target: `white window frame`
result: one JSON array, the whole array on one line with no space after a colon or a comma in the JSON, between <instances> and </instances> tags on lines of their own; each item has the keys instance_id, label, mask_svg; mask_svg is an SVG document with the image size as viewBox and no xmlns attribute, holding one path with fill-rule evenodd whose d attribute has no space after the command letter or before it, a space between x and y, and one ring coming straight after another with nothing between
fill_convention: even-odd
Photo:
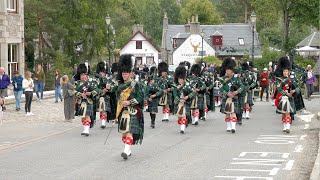
<instances>
[{"instance_id":1,"label":"white window frame","mask_svg":"<svg viewBox=\"0 0 320 180\"><path fill-rule=\"evenodd\" d=\"M238 38L238 41L240 46L244 46L245 45L244 38Z\"/></svg>"},{"instance_id":2,"label":"white window frame","mask_svg":"<svg viewBox=\"0 0 320 180\"><path fill-rule=\"evenodd\" d=\"M12 79L14 71L13 73L12 69L13 65L16 65L16 69L15 67L14 72L15 70L19 70L19 44L8 44L8 74L11 79ZM12 47L16 47L15 52L13 50L14 48ZM15 56L16 60L13 59ZM14 52L15 54L13 57Z\"/></svg>"},{"instance_id":3,"label":"white window frame","mask_svg":"<svg viewBox=\"0 0 320 180\"><path fill-rule=\"evenodd\" d=\"M17 0L7 0L7 11L12 12L17 12ZM12 3L13 1L13 7L10 7Z\"/></svg>"}]
</instances>

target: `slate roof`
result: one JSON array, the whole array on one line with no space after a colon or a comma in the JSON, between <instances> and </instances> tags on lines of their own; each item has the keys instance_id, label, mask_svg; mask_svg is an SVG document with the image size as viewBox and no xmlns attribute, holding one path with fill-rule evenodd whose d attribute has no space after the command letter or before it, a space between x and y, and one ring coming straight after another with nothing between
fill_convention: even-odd
<instances>
[{"instance_id":1,"label":"slate roof","mask_svg":"<svg viewBox=\"0 0 320 180\"><path fill-rule=\"evenodd\" d=\"M307 37L296 45L298 48L306 46L315 47L319 49L320 47L320 31L316 31L314 32Z\"/></svg>"},{"instance_id":2,"label":"slate roof","mask_svg":"<svg viewBox=\"0 0 320 180\"><path fill-rule=\"evenodd\" d=\"M206 40L217 31L222 34L223 38L223 44L222 48L225 47L232 47L238 50L250 50L252 47L252 32L250 24L238 23L231 23L233 24L211 25L200 25L200 33L203 29L204 33L204 39ZM182 34L186 34L184 25L168 25L168 27L166 39L166 46L168 50L172 50L171 39L171 38L175 37L178 33ZM260 48L260 44L257 38L257 35L255 31L255 41L254 43L255 47ZM244 42L245 45L239 45L239 41L238 40L239 38L243 38Z\"/></svg>"}]
</instances>

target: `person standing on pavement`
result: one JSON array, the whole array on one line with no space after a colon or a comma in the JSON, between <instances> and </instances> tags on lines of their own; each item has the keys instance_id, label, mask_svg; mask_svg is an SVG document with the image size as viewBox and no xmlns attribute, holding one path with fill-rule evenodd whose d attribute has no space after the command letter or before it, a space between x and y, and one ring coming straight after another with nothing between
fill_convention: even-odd
<instances>
[{"instance_id":1,"label":"person standing on pavement","mask_svg":"<svg viewBox=\"0 0 320 180\"><path fill-rule=\"evenodd\" d=\"M55 78L54 82L55 86L55 103L58 103L58 99L59 97L62 103L63 98L62 100L61 89L61 83L60 85L61 78L60 71L58 68L55 72Z\"/></svg>"},{"instance_id":2,"label":"person standing on pavement","mask_svg":"<svg viewBox=\"0 0 320 180\"><path fill-rule=\"evenodd\" d=\"M19 76L19 71L15 71L14 74L14 76L12 80L12 84L14 88L14 94L16 102L16 111L20 111L21 107L20 109L21 97L23 93L23 89L22 86L23 78L20 74Z\"/></svg>"},{"instance_id":3,"label":"person standing on pavement","mask_svg":"<svg viewBox=\"0 0 320 180\"><path fill-rule=\"evenodd\" d=\"M65 121L67 121L71 122L73 118L74 120L75 118L75 113L74 115L75 110L74 103L74 87L69 81L69 79L67 75L64 75L61 80L61 84L63 92L64 104L64 109Z\"/></svg>"},{"instance_id":4,"label":"person standing on pavement","mask_svg":"<svg viewBox=\"0 0 320 180\"><path fill-rule=\"evenodd\" d=\"M313 73L311 65L309 65L307 66L306 79L307 95L308 100L311 101L311 96L314 91L314 87L316 83L316 78L314 73Z\"/></svg>"},{"instance_id":5,"label":"person standing on pavement","mask_svg":"<svg viewBox=\"0 0 320 180\"><path fill-rule=\"evenodd\" d=\"M37 98L38 98L37 101L42 101L43 99L43 93L45 81L45 74L43 68L41 64L38 64L37 66L37 70L35 74L35 87ZM39 94L40 92L40 96Z\"/></svg>"},{"instance_id":6,"label":"person standing on pavement","mask_svg":"<svg viewBox=\"0 0 320 180\"><path fill-rule=\"evenodd\" d=\"M22 86L25 91L25 108L26 116L34 115L31 111L31 105L33 97L33 93L34 83L32 79L31 78L31 72L29 71L28 70L25 74L25 79L23 79Z\"/></svg>"},{"instance_id":7,"label":"person standing on pavement","mask_svg":"<svg viewBox=\"0 0 320 180\"><path fill-rule=\"evenodd\" d=\"M264 68L262 73L260 75L260 85L261 89L260 96L260 101L264 101L262 99L264 92L265 90L266 92L266 100L268 103L269 99L269 78L268 80L269 76L269 73L267 68Z\"/></svg>"},{"instance_id":8,"label":"person standing on pavement","mask_svg":"<svg viewBox=\"0 0 320 180\"><path fill-rule=\"evenodd\" d=\"M0 98L2 98L3 104L1 105L2 107L2 111L5 111L6 110L5 103L5 97L9 96L7 94L7 89L10 84L10 78L6 73L5 75L4 68L2 67L0 67Z\"/></svg>"}]
</instances>

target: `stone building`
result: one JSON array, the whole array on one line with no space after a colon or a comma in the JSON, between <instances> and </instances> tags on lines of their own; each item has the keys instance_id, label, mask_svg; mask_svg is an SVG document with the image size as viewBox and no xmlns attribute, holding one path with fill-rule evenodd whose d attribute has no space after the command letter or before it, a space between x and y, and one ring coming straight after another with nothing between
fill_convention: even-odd
<instances>
[{"instance_id":1,"label":"stone building","mask_svg":"<svg viewBox=\"0 0 320 180\"><path fill-rule=\"evenodd\" d=\"M5 68L5 72L12 77L14 71L19 69L20 74L24 74L24 67L25 63L24 56L24 0L0 0L0 66Z\"/></svg>"}]
</instances>

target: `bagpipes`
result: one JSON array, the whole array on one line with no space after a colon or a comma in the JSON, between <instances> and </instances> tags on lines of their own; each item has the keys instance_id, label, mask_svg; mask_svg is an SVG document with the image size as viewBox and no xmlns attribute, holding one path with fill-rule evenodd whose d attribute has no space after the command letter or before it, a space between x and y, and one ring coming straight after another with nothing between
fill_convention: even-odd
<instances>
[{"instance_id":1,"label":"bagpipes","mask_svg":"<svg viewBox=\"0 0 320 180\"><path fill-rule=\"evenodd\" d=\"M82 98L87 100L87 102L81 102L79 109L78 114L82 116L80 117L84 117L86 116L87 104L88 103L92 104L93 102L90 98L86 98L82 97ZM80 92L82 94L87 92L91 92L89 90L90 87L88 82L86 82L82 85L80 86L82 86Z\"/></svg>"},{"instance_id":2,"label":"bagpipes","mask_svg":"<svg viewBox=\"0 0 320 180\"><path fill-rule=\"evenodd\" d=\"M286 78L284 82L285 84L282 89L284 91L290 90L289 89L289 88L291 84L291 78ZM280 97L283 95L279 92L278 92L276 97L275 100L275 105L278 106L280 101ZM280 80L282 80L281 78Z\"/></svg>"}]
</instances>

